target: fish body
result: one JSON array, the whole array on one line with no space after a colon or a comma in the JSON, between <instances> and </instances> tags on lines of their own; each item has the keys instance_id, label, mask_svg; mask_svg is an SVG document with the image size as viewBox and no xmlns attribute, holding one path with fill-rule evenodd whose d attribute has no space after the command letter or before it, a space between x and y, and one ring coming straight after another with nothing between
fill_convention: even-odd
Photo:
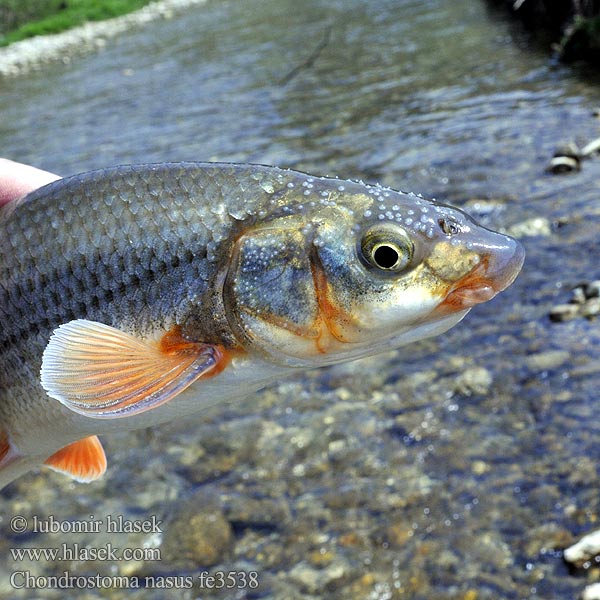
<instances>
[{"instance_id":1,"label":"fish body","mask_svg":"<svg viewBox=\"0 0 600 600\"><path fill-rule=\"evenodd\" d=\"M525 256L520 245L511 238L480 227L461 211L408 194L361 183L318 177L267 166L205 163L177 163L109 168L52 182L0 210L0 487L42 463L84 481L94 480L107 468L98 434L146 427L202 411L208 405L240 398L297 370L341 362L379 353L450 329L476 304L488 300L515 280Z\"/></svg>"}]
</instances>

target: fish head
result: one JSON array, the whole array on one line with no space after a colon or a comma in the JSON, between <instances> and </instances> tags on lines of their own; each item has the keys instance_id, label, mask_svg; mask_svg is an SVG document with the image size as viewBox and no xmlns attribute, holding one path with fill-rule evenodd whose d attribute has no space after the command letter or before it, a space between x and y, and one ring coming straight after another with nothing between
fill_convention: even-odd
<instances>
[{"instance_id":1,"label":"fish head","mask_svg":"<svg viewBox=\"0 0 600 600\"><path fill-rule=\"evenodd\" d=\"M520 270L524 259L523 247L513 238L484 228L459 209L425 200L414 195L391 191L374 193L361 188L356 193L330 194L328 202L293 210L288 202L283 213L244 232L237 240L225 286L225 302L230 323L243 344L268 355L271 361L292 366L321 366L371 355L444 332L461 320L473 306L489 300L512 283Z\"/></svg>"}]
</instances>

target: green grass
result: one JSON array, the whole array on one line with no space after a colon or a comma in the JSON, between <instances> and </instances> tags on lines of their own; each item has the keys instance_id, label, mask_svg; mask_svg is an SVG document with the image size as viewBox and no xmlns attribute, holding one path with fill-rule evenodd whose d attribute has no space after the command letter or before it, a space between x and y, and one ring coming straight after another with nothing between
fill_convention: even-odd
<instances>
[{"instance_id":1,"label":"green grass","mask_svg":"<svg viewBox=\"0 0 600 600\"><path fill-rule=\"evenodd\" d=\"M82 24L87 21L99 21L122 15L138 9L149 3L152 0L0 0L0 45L7 45L13 42L38 35L57 33Z\"/></svg>"}]
</instances>

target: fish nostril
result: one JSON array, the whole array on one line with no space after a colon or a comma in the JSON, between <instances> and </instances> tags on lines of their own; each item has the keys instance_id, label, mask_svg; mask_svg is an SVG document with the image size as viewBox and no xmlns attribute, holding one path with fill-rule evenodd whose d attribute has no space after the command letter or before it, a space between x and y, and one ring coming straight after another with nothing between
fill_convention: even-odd
<instances>
[{"instance_id":1,"label":"fish nostril","mask_svg":"<svg viewBox=\"0 0 600 600\"><path fill-rule=\"evenodd\" d=\"M443 233L449 236L456 235L461 232L461 228L459 224L455 220L451 218L438 218L438 224Z\"/></svg>"}]
</instances>

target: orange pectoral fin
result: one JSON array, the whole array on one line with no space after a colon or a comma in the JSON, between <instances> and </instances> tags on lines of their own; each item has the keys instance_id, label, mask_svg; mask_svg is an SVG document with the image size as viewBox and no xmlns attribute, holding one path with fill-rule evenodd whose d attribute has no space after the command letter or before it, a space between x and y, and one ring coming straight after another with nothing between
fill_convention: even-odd
<instances>
[{"instance_id":1,"label":"orange pectoral fin","mask_svg":"<svg viewBox=\"0 0 600 600\"><path fill-rule=\"evenodd\" d=\"M170 400L202 376L218 370L223 359L223 351L217 346L190 342L182 338L177 331L167 332L160 341L146 341L107 325L81 319L77 319L61 326L54 332L43 354L41 372L41 383L49 396L56 399L73 411L89 417L102 418L128 417L159 406Z\"/></svg>"},{"instance_id":2,"label":"orange pectoral fin","mask_svg":"<svg viewBox=\"0 0 600 600\"><path fill-rule=\"evenodd\" d=\"M44 464L54 470L64 473L81 482L90 482L95 480L102 476L106 470L107 464L106 457L102 446L97 436L91 436L65 446L47 459Z\"/></svg>"}]
</instances>

